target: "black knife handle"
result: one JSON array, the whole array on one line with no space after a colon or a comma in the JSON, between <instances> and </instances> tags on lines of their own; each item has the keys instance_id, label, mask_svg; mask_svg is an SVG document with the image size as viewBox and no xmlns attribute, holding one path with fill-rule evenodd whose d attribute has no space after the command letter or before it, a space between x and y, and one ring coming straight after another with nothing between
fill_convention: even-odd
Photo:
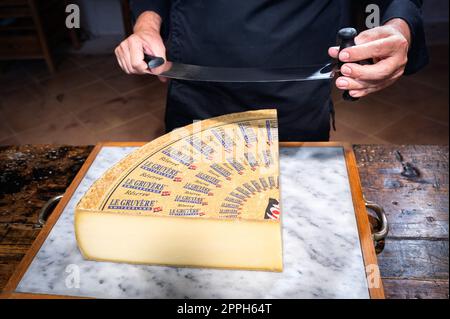
<instances>
[{"instance_id":1,"label":"black knife handle","mask_svg":"<svg viewBox=\"0 0 450 319\"><path fill-rule=\"evenodd\" d=\"M347 48L355 46L355 38L358 34L357 30L353 28L342 28L338 33L338 37L340 45L339 53L343 50ZM343 96L344 100L349 101L355 101L359 100L359 98L355 98L351 96L348 90L343 93ZM341 61L340 61L338 57L338 64L339 70L346 63Z\"/></svg>"},{"instance_id":2,"label":"black knife handle","mask_svg":"<svg viewBox=\"0 0 450 319\"><path fill-rule=\"evenodd\" d=\"M160 57L151 56L151 55L144 54L144 62L146 62L150 70L151 69L156 68L164 64L165 62L164 58Z\"/></svg>"}]
</instances>

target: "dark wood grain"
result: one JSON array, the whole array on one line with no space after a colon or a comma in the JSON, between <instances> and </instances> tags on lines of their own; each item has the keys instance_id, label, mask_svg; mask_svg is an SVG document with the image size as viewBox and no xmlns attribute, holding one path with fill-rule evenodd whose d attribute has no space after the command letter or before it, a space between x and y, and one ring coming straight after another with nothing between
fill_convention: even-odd
<instances>
[{"instance_id":1,"label":"dark wood grain","mask_svg":"<svg viewBox=\"0 0 450 319\"><path fill-rule=\"evenodd\" d=\"M367 199L377 202L385 208L390 225L390 231L384 252L377 257L385 286L385 293L388 298L448 298L448 260L449 248L448 241L449 201L448 146L405 146L383 145L362 145L353 147L357 160L364 193ZM407 177L401 174L404 170L397 152L403 157L403 164L408 163L418 172L418 176Z\"/></svg>"},{"instance_id":2,"label":"dark wood grain","mask_svg":"<svg viewBox=\"0 0 450 319\"><path fill-rule=\"evenodd\" d=\"M407 280L397 279L390 279L384 278L383 281L386 294L386 298L391 299L449 299L449 284L448 280L421 280L411 279Z\"/></svg>"},{"instance_id":3,"label":"dark wood grain","mask_svg":"<svg viewBox=\"0 0 450 319\"><path fill-rule=\"evenodd\" d=\"M64 192L70 184L92 150L91 146L78 147L66 146L53 146L44 145L40 146L24 146L0 147L0 291L4 287L14 271L33 243L40 231L35 227L40 210L49 199Z\"/></svg>"},{"instance_id":4,"label":"dark wood grain","mask_svg":"<svg viewBox=\"0 0 450 319\"><path fill-rule=\"evenodd\" d=\"M449 250L448 241L444 240L403 239L402 240L387 238L385 249L378 259L379 264L382 275L387 278L418 279L448 279L448 252Z\"/></svg>"},{"instance_id":5,"label":"dark wood grain","mask_svg":"<svg viewBox=\"0 0 450 319\"><path fill-rule=\"evenodd\" d=\"M378 258L387 298L448 298L448 219L449 213L448 184L448 147L430 146L413 146L362 145L354 147L364 193L367 198L377 202L385 207L391 227L385 250ZM0 290L3 288L40 231L34 227L40 209L47 199L59 193L67 187L93 147L22 146L0 148ZM420 171L420 176L413 178L407 178L401 175L402 167L395 154L398 149L406 162L410 162ZM15 186L8 184L18 176L26 182ZM4 189L5 185L18 188L15 192L6 193Z\"/></svg>"},{"instance_id":6,"label":"dark wood grain","mask_svg":"<svg viewBox=\"0 0 450 319\"><path fill-rule=\"evenodd\" d=\"M45 146L15 146L13 147L0 147L0 224L35 224L40 210L45 203L54 196L62 194L69 185L91 151L92 147L69 147L63 146L59 147Z\"/></svg>"}]
</instances>

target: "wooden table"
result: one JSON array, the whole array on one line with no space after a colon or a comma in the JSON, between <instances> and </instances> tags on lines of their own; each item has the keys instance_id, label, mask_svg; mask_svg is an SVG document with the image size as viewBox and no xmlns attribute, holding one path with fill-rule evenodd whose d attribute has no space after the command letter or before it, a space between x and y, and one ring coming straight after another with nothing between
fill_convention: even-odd
<instances>
[{"instance_id":1,"label":"wooden table","mask_svg":"<svg viewBox=\"0 0 450 319\"><path fill-rule=\"evenodd\" d=\"M391 229L385 249L378 257L387 298L449 298L448 239L449 201L448 192L449 185L448 170L448 146L402 146L380 145L354 145L365 197L382 205L386 210ZM49 198L64 192L92 149L92 146L67 147L45 145L38 146L0 147L0 290L3 288L16 267L29 248L39 232L35 226L41 208ZM411 164L407 176L401 174L407 162Z\"/></svg>"},{"instance_id":2,"label":"wooden table","mask_svg":"<svg viewBox=\"0 0 450 319\"><path fill-rule=\"evenodd\" d=\"M448 147L430 146L403 146L381 145L373 146L362 145L354 146L364 193L367 199L377 202L385 208L390 226L390 231L384 251L378 256L379 265L387 298L449 298L448 280L449 276L448 256L449 252L448 238L449 212L449 202ZM407 177L400 175L403 170L401 161L402 157L404 162L409 162L419 172L418 176Z\"/></svg>"}]
</instances>

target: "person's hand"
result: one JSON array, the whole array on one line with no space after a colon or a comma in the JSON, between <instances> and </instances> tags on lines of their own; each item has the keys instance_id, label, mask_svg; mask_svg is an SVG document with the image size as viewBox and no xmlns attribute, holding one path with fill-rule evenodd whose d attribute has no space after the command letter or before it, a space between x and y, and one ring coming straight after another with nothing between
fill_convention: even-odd
<instances>
[{"instance_id":1,"label":"person's hand","mask_svg":"<svg viewBox=\"0 0 450 319\"><path fill-rule=\"evenodd\" d=\"M349 90L352 97L359 98L383 89L391 85L403 75L408 59L408 52L411 40L411 33L408 25L403 19L394 19L389 21L386 25L365 31L358 35L355 39L356 46L345 49L339 53L339 47L333 47L329 49L329 55L335 59L339 56L339 60L346 63L341 68L341 74L343 75L336 80L336 86L342 90ZM361 65L352 62L362 61L367 59L372 60L374 64L370 65Z\"/></svg>"},{"instance_id":2,"label":"person's hand","mask_svg":"<svg viewBox=\"0 0 450 319\"><path fill-rule=\"evenodd\" d=\"M122 70L128 74L159 74L164 70L163 66L158 67L150 70L146 62L144 62L144 53L149 55L161 57L166 61L166 50L160 33L161 19L159 15L153 12L145 12L138 19L134 28L134 33L120 44L115 50L117 60Z\"/></svg>"}]
</instances>

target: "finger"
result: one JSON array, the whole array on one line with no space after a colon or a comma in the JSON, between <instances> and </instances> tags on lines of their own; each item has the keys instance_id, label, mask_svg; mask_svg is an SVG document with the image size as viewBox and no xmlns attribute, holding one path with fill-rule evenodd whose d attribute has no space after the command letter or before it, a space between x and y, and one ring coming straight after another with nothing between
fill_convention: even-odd
<instances>
[{"instance_id":1,"label":"finger","mask_svg":"<svg viewBox=\"0 0 450 319\"><path fill-rule=\"evenodd\" d=\"M392 28L384 26L385 27L380 27L369 29L365 31L360 33L355 39L356 46L357 45L359 45L380 39L385 38L393 34ZM339 53L339 46L334 46L336 47L330 47L328 51L329 55L334 58L336 58Z\"/></svg>"},{"instance_id":2,"label":"finger","mask_svg":"<svg viewBox=\"0 0 450 319\"><path fill-rule=\"evenodd\" d=\"M166 83L168 82L168 78L164 77L158 76L158 79L161 81L159 82Z\"/></svg>"},{"instance_id":3,"label":"finger","mask_svg":"<svg viewBox=\"0 0 450 319\"><path fill-rule=\"evenodd\" d=\"M399 70L404 68L403 64L397 62L397 59L393 58L390 58L379 61L378 63L370 65L362 65L354 63L350 63L344 64L341 68L341 72L344 76L365 81L374 81L381 80L389 78Z\"/></svg>"},{"instance_id":4,"label":"finger","mask_svg":"<svg viewBox=\"0 0 450 319\"><path fill-rule=\"evenodd\" d=\"M390 56L398 50L399 46L407 44L407 40L403 39L399 36L393 36L389 37L372 41L359 45L347 48L339 53L339 59L344 62L356 62L376 58L384 58Z\"/></svg>"},{"instance_id":5,"label":"finger","mask_svg":"<svg viewBox=\"0 0 450 319\"><path fill-rule=\"evenodd\" d=\"M120 67L124 72L125 70L125 69L122 63L121 59L119 55L119 48L116 48L114 52L115 53L116 59Z\"/></svg>"},{"instance_id":6,"label":"finger","mask_svg":"<svg viewBox=\"0 0 450 319\"><path fill-rule=\"evenodd\" d=\"M330 47L328 50L328 52L329 56L335 59L337 59L339 54L339 47Z\"/></svg>"},{"instance_id":7,"label":"finger","mask_svg":"<svg viewBox=\"0 0 450 319\"><path fill-rule=\"evenodd\" d=\"M131 59L130 50L127 42L125 41L121 44L122 56L122 60L123 62L130 74L134 74L133 69L131 62Z\"/></svg>"},{"instance_id":8,"label":"finger","mask_svg":"<svg viewBox=\"0 0 450 319\"><path fill-rule=\"evenodd\" d=\"M121 60L121 58L118 58L118 62L121 68L124 72L128 74L128 71Z\"/></svg>"},{"instance_id":9,"label":"finger","mask_svg":"<svg viewBox=\"0 0 450 319\"><path fill-rule=\"evenodd\" d=\"M349 95L353 97L354 98L361 98L368 95L369 94L368 90L364 89L362 90L353 90L349 91Z\"/></svg>"},{"instance_id":10,"label":"finger","mask_svg":"<svg viewBox=\"0 0 450 319\"><path fill-rule=\"evenodd\" d=\"M376 90L376 88L366 88L368 89L354 90L350 90L349 92L350 96L354 97L355 98L361 98L366 96L370 94L375 92Z\"/></svg>"},{"instance_id":11,"label":"finger","mask_svg":"<svg viewBox=\"0 0 450 319\"><path fill-rule=\"evenodd\" d=\"M379 81L365 81L342 76L336 79L336 88L343 90L359 90L370 89L379 87L384 88L392 84L396 81L403 75L404 71L405 70L401 69L395 72L390 78Z\"/></svg>"},{"instance_id":12,"label":"finger","mask_svg":"<svg viewBox=\"0 0 450 319\"><path fill-rule=\"evenodd\" d=\"M124 55L123 50L121 47L119 47L115 50L117 51L117 56L119 64L124 72L128 74L130 74L130 70L129 70L127 65L124 59Z\"/></svg>"},{"instance_id":13,"label":"finger","mask_svg":"<svg viewBox=\"0 0 450 319\"><path fill-rule=\"evenodd\" d=\"M378 27L366 30L362 32L356 37L355 36L355 41L356 45L359 45L374 41L378 39L381 39L386 38L396 33L392 27L385 26L381 26L383 27Z\"/></svg>"},{"instance_id":14,"label":"finger","mask_svg":"<svg viewBox=\"0 0 450 319\"><path fill-rule=\"evenodd\" d=\"M142 74L149 73L148 69L148 65L144 62L144 51L142 43L138 40L136 38L130 37L128 41L130 50L130 60L133 72L136 74Z\"/></svg>"},{"instance_id":15,"label":"finger","mask_svg":"<svg viewBox=\"0 0 450 319\"><path fill-rule=\"evenodd\" d=\"M386 81L375 86L363 89L357 90L350 90L349 93L352 97L359 98L363 97L368 95L382 90L392 85L396 81L391 79L391 80Z\"/></svg>"},{"instance_id":16,"label":"finger","mask_svg":"<svg viewBox=\"0 0 450 319\"><path fill-rule=\"evenodd\" d=\"M338 89L345 90L360 90L365 89L376 86L377 84L373 82L362 81L351 78L345 77L339 77L336 81L336 86Z\"/></svg>"}]
</instances>

